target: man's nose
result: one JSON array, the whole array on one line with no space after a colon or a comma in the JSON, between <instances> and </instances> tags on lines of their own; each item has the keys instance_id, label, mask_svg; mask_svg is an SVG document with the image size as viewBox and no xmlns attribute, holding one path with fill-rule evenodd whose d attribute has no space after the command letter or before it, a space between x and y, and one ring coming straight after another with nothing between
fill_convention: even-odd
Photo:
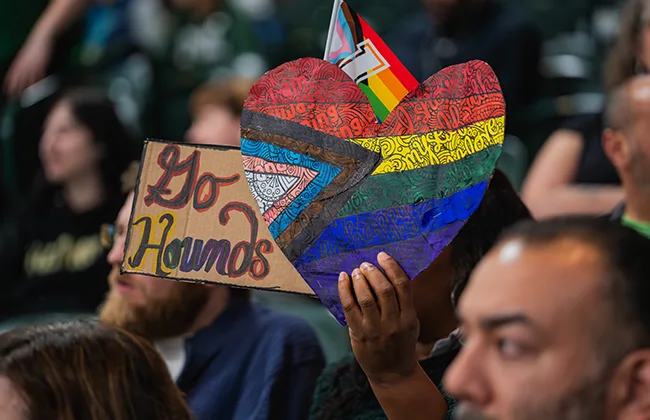
<instances>
[{"instance_id":1,"label":"man's nose","mask_svg":"<svg viewBox=\"0 0 650 420\"><path fill-rule=\"evenodd\" d=\"M466 401L477 407L487 406L491 397L488 384L484 377L483 364L487 360L481 354L480 348L463 347L458 355L446 372L443 379L444 390L460 401Z\"/></svg>"},{"instance_id":2,"label":"man's nose","mask_svg":"<svg viewBox=\"0 0 650 420\"><path fill-rule=\"evenodd\" d=\"M107 256L107 262L113 266L117 266L121 265L123 258L123 254L124 240L117 240L113 245L110 251Z\"/></svg>"}]
</instances>

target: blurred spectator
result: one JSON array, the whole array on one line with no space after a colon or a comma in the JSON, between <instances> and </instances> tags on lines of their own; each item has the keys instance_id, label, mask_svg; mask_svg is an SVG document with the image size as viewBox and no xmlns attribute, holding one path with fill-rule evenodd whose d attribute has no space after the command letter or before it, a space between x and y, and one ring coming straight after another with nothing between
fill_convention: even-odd
<instances>
[{"instance_id":1,"label":"blurred spectator","mask_svg":"<svg viewBox=\"0 0 650 420\"><path fill-rule=\"evenodd\" d=\"M543 218L557 215L578 213L595 215L610 211L622 200L624 195L620 185L620 180L616 170L603 151L602 136L604 127L603 114L599 113L574 118L570 120L547 140L534 162L523 187L524 198L536 217ZM610 92L636 74L645 72L650 66L650 46L647 22L650 11L648 0L628 0L622 12L620 22L620 31L610 52L606 66L605 79L606 90Z\"/></svg>"},{"instance_id":2,"label":"blurred spectator","mask_svg":"<svg viewBox=\"0 0 650 420\"><path fill-rule=\"evenodd\" d=\"M224 0L166 0L167 7L156 21L161 27L157 30L150 30L150 34L156 34L162 42L142 41L151 48L154 76L151 103L151 116L153 125L149 132L151 137L180 140L190 124L188 109L189 98L193 90L206 81L223 77L239 76L257 79L268 67L262 55L259 41L255 32L249 15L237 7L237 3ZM151 19L147 15L143 19Z\"/></svg>"},{"instance_id":3,"label":"blurred spectator","mask_svg":"<svg viewBox=\"0 0 650 420\"><path fill-rule=\"evenodd\" d=\"M15 96L19 94L26 88L45 77L53 69L65 66L69 60L75 37L70 38L62 37L75 21L82 17L89 0L38 0L26 2L3 0L0 4L0 74L4 82L4 91L6 95ZM0 99L0 110L5 102Z\"/></svg>"},{"instance_id":4,"label":"blurred spectator","mask_svg":"<svg viewBox=\"0 0 650 420\"><path fill-rule=\"evenodd\" d=\"M242 78L229 78L221 81L202 85L191 97L191 112L193 116L193 122L185 137L187 141L191 143L240 147L240 121L245 100L253 84L253 80ZM338 360L349 353L349 337L346 329L342 328L326 308L316 299L307 297L275 292L254 291L253 296L255 300L262 302L267 306L278 311L292 313L306 319L316 331L328 362Z\"/></svg>"},{"instance_id":5,"label":"blurred spectator","mask_svg":"<svg viewBox=\"0 0 650 420\"><path fill-rule=\"evenodd\" d=\"M110 328L94 322L74 322L21 328L0 335L0 411L4 420L52 419L65 420L191 420L191 415L182 395L171 379L163 361L153 346L143 339L124 331Z\"/></svg>"},{"instance_id":6,"label":"blurred spectator","mask_svg":"<svg viewBox=\"0 0 650 420\"><path fill-rule=\"evenodd\" d=\"M526 131L522 124L526 108L538 98L541 75L539 70L542 44L541 33L533 23L515 10L515 3L504 4L496 0L425 0L427 12L409 20L398 30L393 41L389 45L415 78L421 82L445 67L477 59L487 62L494 70L501 84L508 109L507 132L526 140Z\"/></svg>"},{"instance_id":7,"label":"blurred spectator","mask_svg":"<svg viewBox=\"0 0 650 420\"><path fill-rule=\"evenodd\" d=\"M605 152L616 168L620 177L625 194L626 204L615 211L614 218L619 218L623 224L633 228L645 236L650 237L650 75L634 76L612 93L607 106L605 114L606 130L603 137L603 144Z\"/></svg>"},{"instance_id":8,"label":"blurred spectator","mask_svg":"<svg viewBox=\"0 0 650 420\"><path fill-rule=\"evenodd\" d=\"M190 143L232 146L240 147L240 120L245 100L254 81L250 79L240 78L227 78L220 81L203 85L193 93L190 103L190 109L192 116L192 123L185 135L185 139Z\"/></svg>"},{"instance_id":9,"label":"blurred spectator","mask_svg":"<svg viewBox=\"0 0 650 420\"><path fill-rule=\"evenodd\" d=\"M601 140L604 126L602 114L572 118L549 137L533 162L522 188L523 197L535 216L540 219L565 214L587 214L596 215L610 211L625 197L620 185L620 181L615 169L604 153Z\"/></svg>"},{"instance_id":10,"label":"blurred spectator","mask_svg":"<svg viewBox=\"0 0 650 420\"><path fill-rule=\"evenodd\" d=\"M459 400L458 419L517 419L536 420L559 419L650 419L650 313L647 305L650 298L647 257L650 253L650 242L632 230L606 220L584 217L522 224L511 230L477 267L459 306L459 313L463 320L464 342L463 348L443 379L447 390ZM415 420L423 417L400 417Z\"/></svg>"},{"instance_id":11,"label":"blurred spectator","mask_svg":"<svg viewBox=\"0 0 650 420\"><path fill-rule=\"evenodd\" d=\"M0 282L3 292L0 296L0 321L21 316L40 316L53 312L74 313L93 312L101 302L106 289L105 278L110 268L106 263L99 235L101 224L113 221L123 201L120 178L135 154L130 152L133 144L117 116L112 103L102 92L86 89L80 89L63 96L48 115L40 145L40 156L44 169L31 193L29 203L4 224L0 233L0 264L4 270Z\"/></svg>"},{"instance_id":12,"label":"blurred spectator","mask_svg":"<svg viewBox=\"0 0 650 420\"><path fill-rule=\"evenodd\" d=\"M420 325L418 339L420 364L431 380L439 386L445 370L460 350L456 330L458 323L455 313L455 306L466 285L473 268L496 241L502 230L521 220L530 219L530 214L505 175L497 170L478 209L452 242L429 267L411 281L415 308ZM365 373L354 357L328 367L319 379L310 416L312 420L385 419L386 417L372 390ZM451 410L454 400L447 400ZM402 362L394 359L393 365Z\"/></svg>"},{"instance_id":13,"label":"blurred spectator","mask_svg":"<svg viewBox=\"0 0 650 420\"><path fill-rule=\"evenodd\" d=\"M196 420L228 419L233 420L266 419L301 420L306 417L316 380L324 365L323 356L314 333L307 323L295 317L274 312L250 301L249 291L221 286L187 283L136 274L120 274L130 213L134 194L130 194L117 219L115 229L115 241L108 257L113 269L109 277L111 289L100 312L100 319L107 324L118 326L154 341L179 388L185 393Z\"/></svg>"},{"instance_id":14,"label":"blurred spectator","mask_svg":"<svg viewBox=\"0 0 650 420\"><path fill-rule=\"evenodd\" d=\"M303 57L323 57L334 0L274 0L277 19L281 24L281 48L272 50L270 67L275 67L283 63ZM349 4L382 38L397 25L418 11L422 0L374 0L365 2L353 1ZM269 36L264 34L264 50L266 55L268 50ZM246 2L264 2L267 0L248 0Z\"/></svg>"},{"instance_id":15,"label":"blurred spectator","mask_svg":"<svg viewBox=\"0 0 650 420\"><path fill-rule=\"evenodd\" d=\"M18 173L22 174L27 173L30 179L37 170L37 162L34 158L44 119L52 104L50 101L30 106L39 101L34 98L44 94L38 90L50 90L50 84L29 94L27 98L20 97L24 91L49 75L55 74L70 73L77 63L76 46L81 38L83 28L81 17L89 0L33 0L25 2L8 0L0 0L0 141L0 215L10 210L18 193ZM13 122L13 131L8 133L5 119ZM16 102L19 98L23 99L21 105L7 106ZM30 151L25 156L23 150Z\"/></svg>"}]
</instances>

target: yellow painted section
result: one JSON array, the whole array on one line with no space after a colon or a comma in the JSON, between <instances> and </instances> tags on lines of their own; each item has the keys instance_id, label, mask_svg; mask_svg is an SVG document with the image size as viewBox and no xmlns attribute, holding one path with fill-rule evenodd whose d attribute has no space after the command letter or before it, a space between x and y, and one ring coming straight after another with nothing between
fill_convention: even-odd
<instances>
[{"instance_id":1,"label":"yellow painted section","mask_svg":"<svg viewBox=\"0 0 650 420\"><path fill-rule=\"evenodd\" d=\"M484 121L453 131L437 131L429 133L412 135L351 139L350 141L382 155L383 160L373 173L373 175L417 169L432 165L445 164L460 160L470 155L481 151L491 146L503 143L505 131L505 117L498 117Z\"/></svg>"}]
</instances>

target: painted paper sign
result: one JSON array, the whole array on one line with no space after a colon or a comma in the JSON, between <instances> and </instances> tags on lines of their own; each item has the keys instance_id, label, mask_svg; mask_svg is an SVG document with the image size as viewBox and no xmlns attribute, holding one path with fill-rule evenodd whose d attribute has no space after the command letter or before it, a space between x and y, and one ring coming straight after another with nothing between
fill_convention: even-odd
<instances>
[{"instance_id":1,"label":"painted paper sign","mask_svg":"<svg viewBox=\"0 0 650 420\"><path fill-rule=\"evenodd\" d=\"M177 144L150 140L145 143L144 154L135 191L134 205L128 230L125 256L122 266L123 272L144 274L171 279L223 284L240 287L278 290L303 294L314 294L284 255L273 239L248 188L240 150L236 148Z\"/></svg>"},{"instance_id":2,"label":"painted paper sign","mask_svg":"<svg viewBox=\"0 0 650 420\"><path fill-rule=\"evenodd\" d=\"M244 108L241 125L243 161L251 191L277 244L341 324L345 322L337 290L338 272L350 272L365 261L374 262L378 253L384 251L393 256L412 279L426 268L453 239L478 206L489 183L501 151L505 126L505 106L499 83L492 69L484 62L474 61L445 68L408 93L380 125L377 121L373 107L363 90L337 65L315 58L305 58L284 64L264 75L252 88Z\"/></svg>"}]
</instances>

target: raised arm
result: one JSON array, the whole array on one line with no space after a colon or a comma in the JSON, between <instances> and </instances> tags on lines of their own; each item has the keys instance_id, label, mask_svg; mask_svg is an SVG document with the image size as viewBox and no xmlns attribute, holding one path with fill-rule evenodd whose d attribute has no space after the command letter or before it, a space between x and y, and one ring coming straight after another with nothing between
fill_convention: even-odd
<instances>
[{"instance_id":1,"label":"raised arm","mask_svg":"<svg viewBox=\"0 0 650 420\"><path fill-rule=\"evenodd\" d=\"M433 420L446 418L447 405L441 393L418 364L416 353L416 343L419 332L419 324L413 302L410 285L410 281L396 261L384 253L380 253L377 261L386 273L386 276L374 265L367 263L352 272L352 279L345 273L341 273L339 280L339 292L341 301L350 330L352 349L360 365L366 374L377 399L390 420Z\"/></svg>"},{"instance_id":2,"label":"raised arm","mask_svg":"<svg viewBox=\"0 0 650 420\"><path fill-rule=\"evenodd\" d=\"M50 0L49 4L33 27L26 41L14 60L8 72L4 82L4 88L7 95L14 96L19 94L26 88L42 79L46 73L50 60L54 43L57 37L72 25L78 19L82 17L89 0Z\"/></svg>"},{"instance_id":3,"label":"raised arm","mask_svg":"<svg viewBox=\"0 0 650 420\"><path fill-rule=\"evenodd\" d=\"M559 215L574 214L591 214L596 215L604 213L614 208L624 197L623 190L619 187L604 185L574 184L574 181L584 144L584 140L579 132L564 129L560 129L553 133L541 150L535 160L524 183L522 190L522 198L536 218L546 218Z\"/></svg>"}]
</instances>

